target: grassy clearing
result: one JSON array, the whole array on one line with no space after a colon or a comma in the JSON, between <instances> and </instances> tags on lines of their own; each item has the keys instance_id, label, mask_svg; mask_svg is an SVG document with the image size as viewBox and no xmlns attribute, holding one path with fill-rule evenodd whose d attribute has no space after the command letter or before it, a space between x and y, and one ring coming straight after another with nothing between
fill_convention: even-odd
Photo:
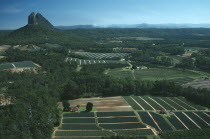
<instances>
[{"instance_id":1,"label":"grassy clearing","mask_svg":"<svg viewBox=\"0 0 210 139\"><path fill-rule=\"evenodd\" d=\"M134 70L136 71L130 70L119 69L109 70L110 71L106 74L108 75L119 78L134 78L133 75L134 73L135 78L138 80L154 80L152 81L159 80L170 80L176 82L180 84L185 83L191 81L195 79L202 78L202 75L198 73L196 73L192 71L186 71L175 69L168 69L156 68L152 68L154 69L140 70Z\"/></svg>"},{"instance_id":2,"label":"grassy clearing","mask_svg":"<svg viewBox=\"0 0 210 139\"><path fill-rule=\"evenodd\" d=\"M125 78L129 78L134 79L133 76L132 72L130 71L132 70L126 69L112 69L108 71L107 70L106 74L112 76L110 77L123 78L121 79Z\"/></svg>"}]
</instances>

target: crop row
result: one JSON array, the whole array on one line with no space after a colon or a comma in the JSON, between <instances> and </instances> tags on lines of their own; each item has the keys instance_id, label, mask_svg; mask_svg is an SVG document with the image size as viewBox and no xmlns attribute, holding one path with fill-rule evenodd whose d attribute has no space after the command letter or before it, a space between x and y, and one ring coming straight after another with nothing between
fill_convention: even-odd
<instances>
[{"instance_id":1,"label":"crop row","mask_svg":"<svg viewBox=\"0 0 210 139\"><path fill-rule=\"evenodd\" d=\"M180 119L181 119L182 122L190 129L198 129L198 128L195 123L194 123L185 115L181 112L175 112L175 115Z\"/></svg>"},{"instance_id":2,"label":"crop row","mask_svg":"<svg viewBox=\"0 0 210 139\"><path fill-rule=\"evenodd\" d=\"M171 116L167 118L172 125L178 130L182 130L187 129L174 115L171 115Z\"/></svg>"},{"instance_id":3,"label":"crop row","mask_svg":"<svg viewBox=\"0 0 210 139\"><path fill-rule=\"evenodd\" d=\"M210 117L208 112L195 112L196 114L202 118L207 122L210 124Z\"/></svg>"},{"instance_id":4,"label":"crop row","mask_svg":"<svg viewBox=\"0 0 210 139\"><path fill-rule=\"evenodd\" d=\"M14 68L14 66L18 68L22 67L26 67L30 68L37 67L33 62L29 61L25 61L21 62L16 62L9 64L11 63L5 64L1 64L0 66L0 70L9 69ZM14 65L15 66L12 65L13 63Z\"/></svg>"},{"instance_id":5,"label":"crop row","mask_svg":"<svg viewBox=\"0 0 210 139\"><path fill-rule=\"evenodd\" d=\"M58 129L65 130L99 130L99 128L95 125L97 124L63 124L61 125L63 126Z\"/></svg>"},{"instance_id":6,"label":"crop row","mask_svg":"<svg viewBox=\"0 0 210 139\"><path fill-rule=\"evenodd\" d=\"M92 60L84 59L72 58L68 58L68 60L71 64L71 62L75 62L80 65L85 65L94 64L98 64L113 63L125 63L125 62L117 60Z\"/></svg>"},{"instance_id":7,"label":"crop row","mask_svg":"<svg viewBox=\"0 0 210 139\"><path fill-rule=\"evenodd\" d=\"M94 113L92 112L84 112L76 113L78 112L74 113L65 113L64 112L63 117L94 117Z\"/></svg>"},{"instance_id":8,"label":"crop row","mask_svg":"<svg viewBox=\"0 0 210 139\"><path fill-rule=\"evenodd\" d=\"M64 118L63 121L63 123L95 123L95 118Z\"/></svg>"},{"instance_id":9,"label":"crop row","mask_svg":"<svg viewBox=\"0 0 210 139\"><path fill-rule=\"evenodd\" d=\"M163 109L164 108L159 105L159 104L149 97L145 96L141 96L142 100L143 99L151 105L154 109L159 110Z\"/></svg>"},{"instance_id":10,"label":"crop row","mask_svg":"<svg viewBox=\"0 0 210 139\"><path fill-rule=\"evenodd\" d=\"M158 97L149 97L152 99L164 108L164 109L169 110L174 110L173 107L172 107L169 105L164 101L160 98Z\"/></svg>"},{"instance_id":11,"label":"crop row","mask_svg":"<svg viewBox=\"0 0 210 139\"><path fill-rule=\"evenodd\" d=\"M198 105L196 105L188 101L183 97L176 97L177 100L178 98L178 100L187 104L194 108L196 108L198 110L204 110L205 108Z\"/></svg>"},{"instance_id":12,"label":"crop row","mask_svg":"<svg viewBox=\"0 0 210 139\"><path fill-rule=\"evenodd\" d=\"M185 112L186 115L190 117L193 121L196 121L194 122L198 124L198 126L200 126L202 128L209 128L210 126L209 127L208 122L204 121L206 120L202 118L195 114L196 113L190 112Z\"/></svg>"},{"instance_id":13,"label":"crop row","mask_svg":"<svg viewBox=\"0 0 210 139\"><path fill-rule=\"evenodd\" d=\"M132 136L139 135L154 135L154 134L151 129L140 129L136 130L112 130L119 135L131 136L130 135Z\"/></svg>"},{"instance_id":14,"label":"crop row","mask_svg":"<svg viewBox=\"0 0 210 139\"><path fill-rule=\"evenodd\" d=\"M156 124L155 124L153 120L147 112L138 112L139 115L143 122L152 127L154 127L158 132L159 130L159 129Z\"/></svg>"},{"instance_id":15,"label":"crop row","mask_svg":"<svg viewBox=\"0 0 210 139\"><path fill-rule=\"evenodd\" d=\"M55 135L56 136L109 136L114 135L114 133L100 130L96 131L84 131L86 132L78 131L57 131Z\"/></svg>"},{"instance_id":16,"label":"crop row","mask_svg":"<svg viewBox=\"0 0 210 139\"><path fill-rule=\"evenodd\" d=\"M157 97L139 96L135 96L127 97L129 96L124 96L124 99L134 108L132 109L139 110L143 110L141 109L150 110L159 110L163 109L170 110L201 110L204 108L194 105L193 105L187 101L183 98L182 99L175 97Z\"/></svg>"},{"instance_id":17,"label":"crop row","mask_svg":"<svg viewBox=\"0 0 210 139\"><path fill-rule=\"evenodd\" d=\"M151 112L150 111L151 116L152 116L159 126L161 130L172 130L172 128L170 126L162 116L158 114Z\"/></svg>"},{"instance_id":18,"label":"crop row","mask_svg":"<svg viewBox=\"0 0 210 139\"><path fill-rule=\"evenodd\" d=\"M132 99L132 98L128 96L123 96L123 97L127 102L130 106L133 106L131 107L135 110L144 110L133 100Z\"/></svg>"},{"instance_id":19,"label":"crop row","mask_svg":"<svg viewBox=\"0 0 210 139\"><path fill-rule=\"evenodd\" d=\"M130 54L126 53L97 53L83 52L75 52L76 55L83 56L90 58L100 59L107 58L112 58L117 57L121 58L126 56Z\"/></svg>"},{"instance_id":20,"label":"crop row","mask_svg":"<svg viewBox=\"0 0 210 139\"><path fill-rule=\"evenodd\" d=\"M115 118L98 118L98 122L101 123L114 123L129 122L138 122L138 121L136 117L117 117Z\"/></svg>"},{"instance_id":21,"label":"crop row","mask_svg":"<svg viewBox=\"0 0 210 139\"><path fill-rule=\"evenodd\" d=\"M153 110L153 108L146 103L142 98L141 100L141 97L136 96L132 96L132 98L136 101L146 110Z\"/></svg>"},{"instance_id":22,"label":"crop row","mask_svg":"<svg viewBox=\"0 0 210 139\"><path fill-rule=\"evenodd\" d=\"M97 112L97 116L100 117L109 117L112 116L110 117L119 116L135 116L134 112Z\"/></svg>"},{"instance_id":23,"label":"crop row","mask_svg":"<svg viewBox=\"0 0 210 139\"><path fill-rule=\"evenodd\" d=\"M146 126L144 124L140 123L125 123L121 124L99 124L100 127L107 129L129 129L142 128L146 128Z\"/></svg>"}]
</instances>

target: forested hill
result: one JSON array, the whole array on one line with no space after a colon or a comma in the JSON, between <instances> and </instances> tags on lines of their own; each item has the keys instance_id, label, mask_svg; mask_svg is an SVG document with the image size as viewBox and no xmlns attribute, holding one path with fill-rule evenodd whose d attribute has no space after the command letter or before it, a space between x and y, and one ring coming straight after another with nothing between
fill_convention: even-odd
<instances>
[{"instance_id":1,"label":"forested hill","mask_svg":"<svg viewBox=\"0 0 210 139\"><path fill-rule=\"evenodd\" d=\"M29 44L35 44L54 43L69 46L79 46L88 44L90 41L84 37L77 36L72 33L68 33L54 28L54 26L46 19L40 14L38 12L35 16L35 13L31 13L28 18L28 23L27 25L16 30L10 32L8 31L0 31L0 45L4 44L17 45L22 44L20 45Z\"/></svg>"}]
</instances>

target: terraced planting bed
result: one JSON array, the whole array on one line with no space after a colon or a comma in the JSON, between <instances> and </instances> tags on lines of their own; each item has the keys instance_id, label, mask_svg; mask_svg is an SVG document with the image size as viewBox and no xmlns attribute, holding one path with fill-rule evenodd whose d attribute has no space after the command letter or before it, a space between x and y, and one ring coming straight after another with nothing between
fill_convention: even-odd
<instances>
[{"instance_id":1,"label":"terraced planting bed","mask_svg":"<svg viewBox=\"0 0 210 139\"><path fill-rule=\"evenodd\" d=\"M106 131L103 131L98 130L94 131L87 131L83 132L79 131L57 131L55 135L58 136L109 136L114 135L114 133Z\"/></svg>"},{"instance_id":2,"label":"terraced planting bed","mask_svg":"<svg viewBox=\"0 0 210 139\"><path fill-rule=\"evenodd\" d=\"M172 125L177 129L175 130L186 130L187 129L183 123L181 122L183 121L179 121L182 119L177 119L177 117L173 115L171 115L171 116L167 118Z\"/></svg>"},{"instance_id":3,"label":"terraced planting bed","mask_svg":"<svg viewBox=\"0 0 210 139\"><path fill-rule=\"evenodd\" d=\"M199 127L204 128L209 128L210 125L206 120L192 112L186 112L184 113L188 115L186 116L188 116L194 121L198 124Z\"/></svg>"},{"instance_id":4,"label":"terraced planting bed","mask_svg":"<svg viewBox=\"0 0 210 139\"><path fill-rule=\"evenodd\" d=\"M130 135L133 136L134 135L135 136L139 135L137 136L144 135L154 135L153 131L150 129L141 129L139 130L113 130L114 132L121 135L130 136Z\"/></svg>"},{"instance_id":5,"label":"terraced planting bed","mask_svg":"<svg viewBox=\"0 0 210 139\"><path fill-rule=\"evenodd\" d=\"M150 126L154 128L158 131L160 131L160 129L152 118L149 114L148 112L138 112L139 115L143 122Z\"/></svg>"},{"instance_id":6,"label":"terraced planting bed","mask_svg":"<svg viewBox=\"0 0 210 139\"><path fill-rule=\"evenodd\" d=\"M118 117L121 116L119 117L127 116L125 117L135 116L134 112L97 112L97 116L100 117Z\"/></svg>"},{"instance_id":7,"label":"terraced planting bed","mask_svg":"<svg viewBox=\"0 0 210 139\"><path fill-rule=\"evenodd\" d=\"M63 118L63 123L95 123L95 118L65 118L64 120Z\"/></svg>"},{"instance_id":8,"label":"terraced planting bed","mask_svg":"<svg viewBox=\"0 0 210 139\"><path fill-rule=\"evenodd\" d=\"M100 130L100 128L98 128L96 124L62 124L62 127L58 128L61 130Z\"/></svg>"},{"instance_id":9,"label":"terraced planting bed","mask_svg":"<svg viewBox=\"0 0 210 139\"><path fill-rule=\"evenodd\" d=\"M144 124L140 123L121 123L123 124L119 123L117 124L99 124L99 126L105 129L133 129L146 128L146 126Z\"/></svg>"},{"instance_id":10,"label":"terraced planting bed","mask_svg":"<svg viewBox=\"0 0 210 139\"><path fill-rule=\"evenodd\" d=\"M180 119L181 119L184 124L190 129L198 129L199 128L196 123L192 122L195 120L191 121L191 119L190 119L185 115L181 112L175 112L176 116Z\"/></svg>"},{"instance_id":11,"label":"terraced planting bed","mask_svg":"<svg viewBox=\"0 0 210 139\"><path fill-rule=\"evenodd\" d=\"M108 117L104 118L98 118L98 122L101 123L127 123L125 122L129 123L138 122L137 118L135 117L119 117L111 118Z\"/></svg>"},{"instance_id":12,"label":"terraced planting bed","mask_svg":"<svg viewBox=\"0 0 210 139\"><path fill-rule=\"evenodd\" d=\"M128 96L124 96L122 97L126 100L124 101L128 101L126 102L135 110L143 110L143 107L141 106L139 106L141 105L136 102L138 101L135 101L132 97Z\"/></svg>"},{"instance_id":13,"label":"terraced planting bed","mask_svg":"<svg viewBox=\"0 0 210 139\"><path fill-rule=\"evenodd\" d=\"M78 104L84 107L87 102L92 102L95 108L94 112L75 112L77 113L68 112L64 113L63 116L62 125L55 131L54 138L60 139L65 138L70 138L68 139L77 138L100 138L106 136L116 135L149 136L156 136L161 131L187 130L192 129L201 129L210 128L210 111L203 107L191 103L182 97L169 97L135 96L122 96L124 97L117 96L119 97L95 98L85 98L81 99L71 100L73 106ZM165 110L165 114L160 114L160 110ZM113 103L115 103L117 107L113 110ZM118 109L123 111L115 111Z\"/></svg>"},{"instance_id":14,"label":"terraced planting bed","mask_svg":"<svg viewBox=\"0 0 210 139\"><path fill-rule=\"evenodd\" d=\"M172 130L171 126L170 126L164 118L160 115L153 112L150 112L150 113L153 118L157 123L161 130Z\"/></svg>"}]
</instances>

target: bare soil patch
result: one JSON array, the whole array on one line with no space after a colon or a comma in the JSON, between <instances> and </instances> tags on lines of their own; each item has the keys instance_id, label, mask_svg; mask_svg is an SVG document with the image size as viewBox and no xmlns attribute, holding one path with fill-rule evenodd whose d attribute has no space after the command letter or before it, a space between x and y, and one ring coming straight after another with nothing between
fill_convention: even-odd
<instances>
[{"instance_id":1,"label":"bare soil patch","mask_svg":"<svg viewBox=\"0 0 210 139\"><path fill-rule=\"evenodd\" d=\"M185 53L181 56L184 57L189 57L193 54L191 53Z\"/></svg>"},{"instance_id":2,"label":"bare soil patch","mask_svg":"<svg viewBox=\"0 0 210 139\"><path fill-rule=\"evenodd\" d=\"M93 104L97 111L101 112L106 111L132 111L132 110L131 106L127 104L121 96L116 96L118 97L106 97L102 98L98 97L92 98L83 98L72 100L70 100L70 104L72 108L73 107L77 105L80 105L82 107L86 107L86 104L89 102L93 103Z\"/></svg>"}]
</instances>

